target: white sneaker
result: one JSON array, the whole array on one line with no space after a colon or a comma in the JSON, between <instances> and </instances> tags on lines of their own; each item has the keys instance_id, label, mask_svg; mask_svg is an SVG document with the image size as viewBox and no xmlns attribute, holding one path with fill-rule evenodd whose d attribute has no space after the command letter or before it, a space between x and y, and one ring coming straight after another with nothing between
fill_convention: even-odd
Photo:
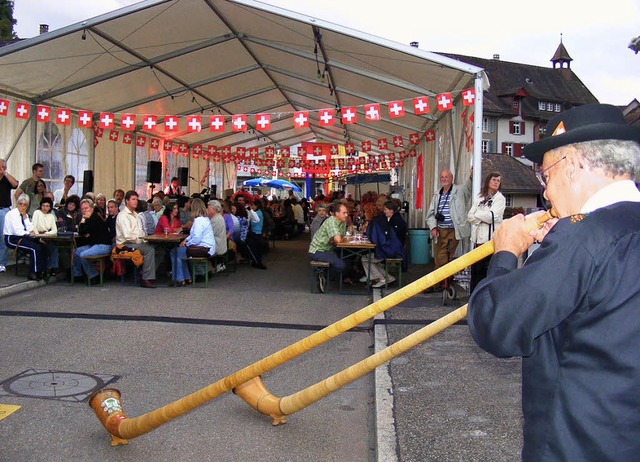
<instances>
[{"instance_id":1,"label":"white sneaker","mask_svg":"<svg viewBox=\"0 0 640 462\"><path fill-rule=\"evenodd\" d=\"M6 267L4 265L0 265L0 273L6 272Z\"/></svg>"},{"instance_id":2,"label":"white sneaker","mask_svg":"<svg viewBox=\"0 0 640 462\"><path fill-rule=\"evenodd\" d=\"M359 282L367 282L368 279L366 275L364 276L362 276L359 280Z\"/></svg>"},{"instance_id":3,"label":"white sneaker","mask_svg":"<svg viewBox=\"0 0 640 462\"><path fill-rule=\"evenodd\" d=\"M217 264L216 268L216 272L221 272L225 271L226 267L224 264Z\"/></svg>"},{"instance_id":4,"label":"white sneaker","mask_svg":"<svg viewBox=\"0 0 640 462\"><path fill-rule=\"evenodd\" d=\"M379 281L372 285L372 287L377 288L383 287L385 284L385 280L383 279L379 280Z\"/></svg>"}]
</instances>

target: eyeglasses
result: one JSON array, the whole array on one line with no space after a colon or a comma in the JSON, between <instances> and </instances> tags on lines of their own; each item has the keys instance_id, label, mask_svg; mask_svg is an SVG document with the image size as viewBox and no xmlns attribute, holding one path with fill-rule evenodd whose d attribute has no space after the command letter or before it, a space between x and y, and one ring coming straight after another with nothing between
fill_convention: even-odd
<instances>
[{"instance_id":1,"label":"eyeglasses","mask_svg":"<svg viewBox=\"0 0 640 462\"><path fill-rule=\"evenodd\" d=\"M566 156L564 156L552 164L548 167L540 171L535 173L537 178L542 186L545 188L547 187L547 179L544 174L546 172L566 158Z\"/></svg>"}]
</instances>

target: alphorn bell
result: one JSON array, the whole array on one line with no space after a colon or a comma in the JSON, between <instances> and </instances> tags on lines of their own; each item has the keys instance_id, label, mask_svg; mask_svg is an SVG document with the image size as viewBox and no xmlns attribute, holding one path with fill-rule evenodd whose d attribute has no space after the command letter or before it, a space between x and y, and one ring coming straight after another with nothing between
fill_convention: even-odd
<instances>
[{"instance_id":1,"label":"alphorn bell","mask_svg":"<svg viewBox=\"0 0 640 462\"><path fill-rule=\"evenodd\" d=\"M272 417L274 425L285 422L284 416L300 410L339 388L364 375L380 365L448 327L466 316L466 305L421 329L396 343L327 379L288 397L278 398L269 393L259 378L263 374L349 330L460 271L495 252L492 240L473 250L387 296L316 332L286 347L195 392L155 410L134 418L128 418L122 407L119 390L112 388L99 389L89 397L89 404L111 437L111 445L128 444L128 440L142 435L234 388L237 394L256 410ZM527 221L527 229L538 229L548 220L555 216L551 210L543 215Z\"/></svg>"}]
</instances>

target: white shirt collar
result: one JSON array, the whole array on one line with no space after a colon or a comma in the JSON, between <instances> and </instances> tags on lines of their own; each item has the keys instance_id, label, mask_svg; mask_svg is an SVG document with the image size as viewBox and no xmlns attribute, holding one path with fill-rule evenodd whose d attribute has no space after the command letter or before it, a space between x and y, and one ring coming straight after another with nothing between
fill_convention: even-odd
<instances>
[{"instance_id":1,"label":"white shirt collar","mask_svg":"<svg viewBox=\"0 0 640 462\"><path fill-rule=\"evenodd\" d=\"M589 213L601 208L621 202L627 201L630 202L640 202L640 192L632 180L624 180L614 182L599 190L598 192L588 199L581 209L581 213Z\"/></svg>"}]
</instances>

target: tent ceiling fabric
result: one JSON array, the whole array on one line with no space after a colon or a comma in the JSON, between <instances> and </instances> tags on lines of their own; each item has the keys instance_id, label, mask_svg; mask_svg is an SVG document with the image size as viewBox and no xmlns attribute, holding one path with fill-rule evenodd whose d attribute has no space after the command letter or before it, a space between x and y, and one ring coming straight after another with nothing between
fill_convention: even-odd
<instances>
[{"instance_id":1,"label":"tent ceiling fabric","mask_svg":"<svg viewBox=\"0 0 640 462\"><path fill-rule=\"evenodd\" d=\"M289 146L304 141L320 140L343 144L348 137L359 149L360 141L419 133L432 126L439 115L431 99L431 115L413 115L411 98L452 91L456 95L465 88L473 87L475 78L482 69L457 61L263 3L249 0L149 0L0 49L0 91L39 104L101 112L167 115L203 114L203 130L198 133L186 133L186 123L181 123L182 131L168 136L184 142L248 147ZM310 129L293 129L293 111L358 106L358 124L319 127L317 113L310 113ZM271 129L263 132L256 130L252 116L248 121L254 132L232 133L228 117L225 133L209 132L208 115L271 113ZM365 123L362 105L381 102L382 121ZM384 103L405 99L406 116L389 120ZM318 78L318 70L325 73L325 82ZM164 135L159 125L157 135Z\"/></svg>"}]
</instances>

